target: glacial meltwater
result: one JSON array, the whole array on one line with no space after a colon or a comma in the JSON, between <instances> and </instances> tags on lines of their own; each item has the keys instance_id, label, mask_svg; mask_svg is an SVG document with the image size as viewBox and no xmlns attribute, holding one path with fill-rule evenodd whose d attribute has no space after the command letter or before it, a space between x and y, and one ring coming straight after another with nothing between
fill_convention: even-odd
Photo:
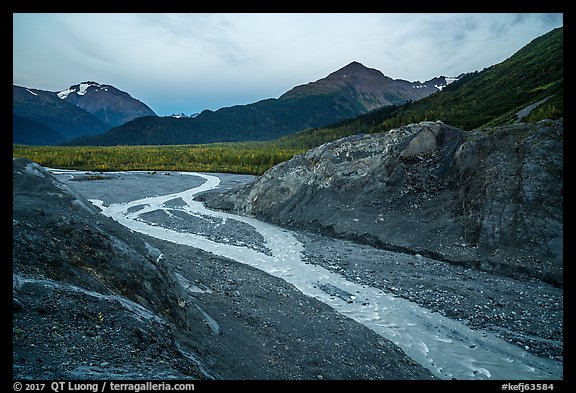
<instances>
[{"instance_id":1,"label":"glacial meltwater","mask_svg":"<svg viewBox=\"0 0 576 393\"><path fill-rule=\"evenodd\" d=\"M90 201L100 208L104 214L133 230L167 241L190 246L249 265L281 278L292 284L305 294L326 303L340 313L366 326L398 346L410 357L443 379L551 380L564 378L562 363L552 359L538 357L496 336L492 332L468 328L463 322L449 318L377 288L353 282L334 272L307 262L302 259L304 247L291 231L252 218L206 209L202 203L193 199L196 194L218 188L221 181L217 176L199 173L177 172L178 174L195 177L199 186L166 195L150 195L126 202L106 204L95 197ZM258 247L233 239L233 235L221 236L212 236L204 231L195 231L189 224L200 220L204 226L218 227L230 222L240 223L262 238L263 247ZM52 170L55 176L66 176L81 172ZM144 176L145 172L123 172L124 176L133 177Z\"/></svg>"}]
</instances>

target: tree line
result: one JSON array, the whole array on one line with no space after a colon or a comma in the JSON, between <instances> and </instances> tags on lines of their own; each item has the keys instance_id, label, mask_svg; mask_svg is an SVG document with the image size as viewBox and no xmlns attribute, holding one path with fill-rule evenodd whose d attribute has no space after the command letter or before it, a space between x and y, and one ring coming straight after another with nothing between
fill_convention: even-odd
<instances>
[{"instance_id":1,"label":"tree line","mask_svg":"<svg viewBox=\"0 0 576 393\"><path fill-rule=\"evenodd\" d=\"M272 142L244 142L240 143L222 143L199 145L158 145L124 146L41 146L13 145L13 157L25 157L46 167L99 171L166 170L233 173L261 175L269 168L279 163L283 162L304 151L300 149L295 149L278 146Z\"/></svg>"}]
</instances>

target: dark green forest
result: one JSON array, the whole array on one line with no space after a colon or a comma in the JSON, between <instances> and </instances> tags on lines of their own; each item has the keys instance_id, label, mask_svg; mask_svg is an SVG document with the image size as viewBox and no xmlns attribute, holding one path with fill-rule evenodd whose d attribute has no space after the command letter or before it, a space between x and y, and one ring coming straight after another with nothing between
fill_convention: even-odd
<instances>
[{"instance_id":1,"label":"dark green forest","mask_svg":"<svg viewBox=\"0 0 576 393\"><path fill-rule=\"evenodd\" d=\"M341 95L336 93L281 100L277 99L262 100L256 103L222 108L216 111L205 110L195 118L179 119L168 117L147 116L138 118L114 128L103 134L88 136L67 141L65 145L131 145L136 140L141 141L141 145L184 144L199 144L212 142L261 141L273 140L296 131L325 124L344 119L353 118L365 112L360 104L355 105L349 100L342 99Z\"/></svg>"}]
</instances>

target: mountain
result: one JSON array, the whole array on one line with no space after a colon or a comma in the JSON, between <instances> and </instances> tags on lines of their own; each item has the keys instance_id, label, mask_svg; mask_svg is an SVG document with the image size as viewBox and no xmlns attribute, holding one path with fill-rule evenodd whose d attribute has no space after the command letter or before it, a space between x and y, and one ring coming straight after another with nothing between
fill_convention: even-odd
<instances>
[{"instance_id":1,"label":"mountain","mask_svg":"<svg viewBox=\"0 0 576 393\"><path fill-rule=\"evenodd\" d=\"M401 80L394 80L373 69L368 68L357 62L352 63L318 81L295 87L278 98L265 99L251 104L222 108L216 111L205 110L193 118L155 117L142 117L110 130L104 134L81 138L65 143L72 145L126 145L187 144L233 141L248 141L271 140L296 131L313 127L317 127L352 118L376 108L394 103L399 104L411 100L416 100L440 90L440 88L418 82L414 83ZM445 77L439 77L441 85Z\"/></svg>"},{"instance_id":2,"label":"mountain","mask_svg":"<svg viewBox=\"0 0 576 393\"><path fill-rule=\"evenodd\" d=\"M426 120L440 120L467 130L479 127L513 123L518 121L517 113L527 107L545 99L542 106L537 108L540 113L539 118L560 118L563 110L563 28L560 27L534 39L503 62L486 68L479 72L471 73L444 89L442 93L414 103L404 108L387 121L382 129L398 127L406 121L415 122Z\"/></svg>"},{"instance_id":3,"label":"mountain","mask_svg":"<svg viewBox=\"0 0 576 393\"><path fill-rule=\"evenodd\" d=\"M85 82L71 86L67 89L57 93L58 97L77 106L94 115L112 128L123 124L138 117L147 116L156 116L155 112L142 102L134 98L127 93L116 88L114 86L101 84L94 82Z\"/></svg>"},{"instance_id":4,"label":"mountain","mask_svg":"<svg viewBox=\"0 0 576 393\"><path fill-rule=\"evenodd\" d=\"M25 142L32 145L50 145L62 142L62 136L66 139L78 137L82 135L102 133L111 128L98 118L73 104L63 100L54 92L32 89L13 85L13 115L15 120L13 124L13 133L14 143Z\"/></svg>"},{"instance_id":5,"label":"mountain","mask_svg":"<svg viewBox=\"0 0 576 393\"><path fill-rule=\"evenodd\" d=\"M178 114L174 113L169 117L180 118L192 118L197 116L198 114L199 113L194 113L190 115L185 115L187 114L183 113Z\"/></svg>"},{"instance_id":6,"label":"mountain","mask_svg":"<svg viewBox=\"0 0 576 393\"><path fill-rule=\"evenodd\" d=\"M50 127L44 124L35 121L28 118L13 114L13 144L36 145L51 145L64 142L67 138Z\"/></svg>"},{"instance_id":7,"label":"mountain","mask_svg":"<svg viewBox=\"0 0 576 393\"><path fill-rule=\"evenodd\" d=\"M557 28L533 40L504 61L480 71L460 75L456 80L445 78L448 83L440 92L407 104L380 108L350 120L324 127L298 132L282 138L281 143L286 146L302 148L311 148L336 139L359 133L373 133L382 132L408 124L428 120L439 120L466 130L471 130L478 127L511 124L519 122L532 122L547 118L556 119L563 116L563 28Z\"/></svg>"},{"instance_id":8,"label":"mountain","mask_svg":"<svg viewBox=\"0 0 576 393\"><path fill-rule=\"evenodd\" d=\"M295 87L278 98L282 100L296 99L302 97L326 94L338 94L342 96L348 96L349 100L357 101L363 108L365 112L384 106L403 103L407 101L420 99L436 92L446 85L445 77L439 77L424 83L401 80L395 80L386 76L376 69L368 68L357 62L353 62L339 70L318 81Z\"/></svg>"},{"instance_id":9,"label":"mountain","mask_svg":"<svg viewBox=\"0 0 576 393\"><path fill-rule=\"evenodd\" d=\"M21 143L33 145L49 145L58 144L68 139L89 135L100 134L127 121L143 116L156 115L150 108L138 100L110 85L103 85L93 82L84 82L59 92L52 92L13 85L13 113L14 117L13 130L14 143Z\"/></svg>"}]
</instances>

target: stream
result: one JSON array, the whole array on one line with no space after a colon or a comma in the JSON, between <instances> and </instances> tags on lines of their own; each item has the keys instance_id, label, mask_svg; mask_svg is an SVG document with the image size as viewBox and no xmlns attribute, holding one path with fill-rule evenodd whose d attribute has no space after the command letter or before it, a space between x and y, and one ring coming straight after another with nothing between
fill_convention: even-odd
<instances>
[{"instance_id":1,"label":"stream","mask_svg":"<svg viewBox=\"0 0 576 393\"><path fill-rule=\"evenodd\" d=\"M193 247L252 266L289 282L303 293L327 304L340 313L367 327L397 345L410 357L442 379L550 380L563 378L562 363L552 359L538 357L498 337L492 332L470 328L461 321L449 318L389 292L348 279L335 271L327 269L304 258L305 244L299 240L303 235L251 218L208 209L193 198L199 193L221 188L220 175L177 171L179 184L175 192L163 193L170 187L150 189L131 185L146 181L147 172L119 172L110 175L134 182L113 184L110 180L101 180L98 192L81 192L106 215L133 230L166 241ZM69 171L52 169L52 173L61 180L69 180L74 176L87 176L88 172ZM112 198L104 192L106 181L112 187L118 187L117 194L123 196Z\"/></svg>"}]
</instances>

